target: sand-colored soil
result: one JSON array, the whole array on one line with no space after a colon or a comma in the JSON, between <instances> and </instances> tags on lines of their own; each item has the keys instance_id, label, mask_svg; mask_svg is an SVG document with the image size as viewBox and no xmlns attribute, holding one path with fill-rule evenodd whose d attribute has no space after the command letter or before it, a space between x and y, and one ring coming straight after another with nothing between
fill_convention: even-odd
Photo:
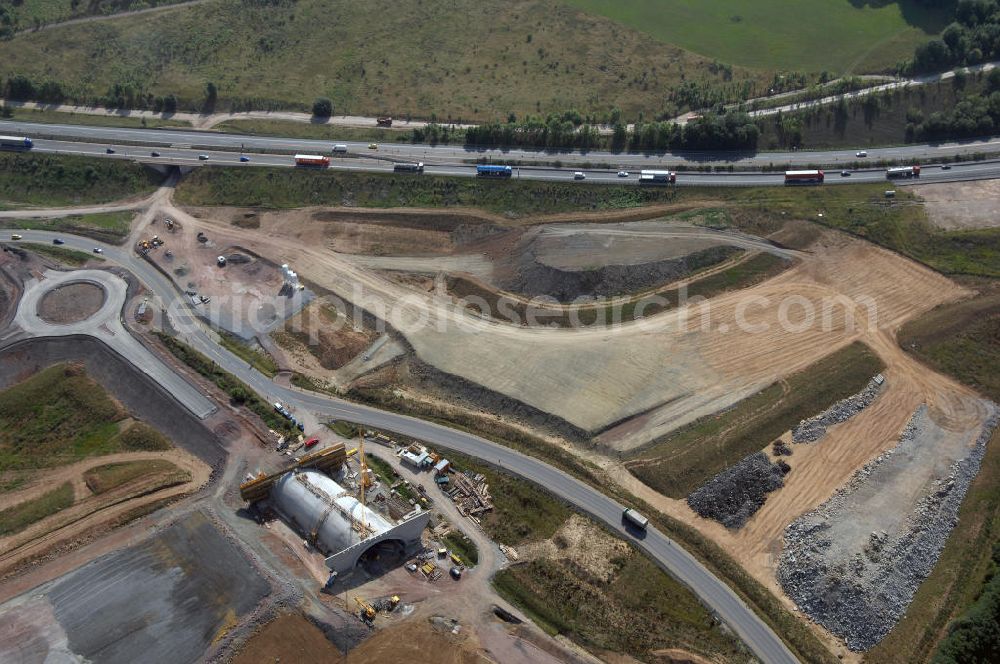
<instances>
[{"instance_id":1,"label":"sand-colored soil","mask_svg":"<svg viewBox=\"0 0 1000 664\"><path fill-rule=\"evenodd\" d=\"M1000 226L1000 180L983 180L979 181L921 185L913 188L914 193L925 200L928 217L937 226L946 230L962 230L982 228L991 228Z\"/></svg>"},{"instance_id":2,"label":"sand-colored soil","mask_svg":"<svg viewBox=\"0 0 1000 664\"><path fill-rule=\"evenodd\" d=\"M800 265L751 289L716 297L704 306L677 311L613 328L547 329L498 324L471 315L446 298L400 285L322 250L304 247L292 239L251 230L238 230L241 244L276 262L293 261L312 281L384 318L404 334L422 360L447 373L452 373L555 415L581 429L593 432L641 413L641 426L619 429L601 442L620 450L631 449L703 415L718 411L780 378L806 366L860 336L870 320L877 329L893 329L905 319L965 293L951 281L893 253L829 232L806 254L797 254ZM200 227L223 243L230 226L190 218L189 226ZM813 310L813 320L807 320L806 310Z\"/></svg>"},{"instance_id":3,"label":"sand-colored soil","mask_svg":"<svg viewBox=\"0 0 1000 664\"><path fill-rule=\"evenodd\" d=\"M630 547L624 541L609 535L606 531L580 515L573 514L557 531L551 538L517 547L519 561L528 561L541 558L554 560L563 559L571 561L596 577L608 583L617 571L613 559L629 555Z\"/></svg>"}]
</instances>

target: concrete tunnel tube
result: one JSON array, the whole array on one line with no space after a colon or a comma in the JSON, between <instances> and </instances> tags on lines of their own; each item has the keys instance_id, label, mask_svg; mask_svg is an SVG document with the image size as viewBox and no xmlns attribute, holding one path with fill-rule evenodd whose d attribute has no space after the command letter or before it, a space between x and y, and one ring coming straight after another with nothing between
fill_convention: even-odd
<instances>
[{"instance_id":1,"label":"concrete tunnel tube","mask_svg":"<svg viewBox=\"0 0 1000 664\"><path fill-rule=\"evenodd\" d=\"M327 567L341 575L349 574L368 553L391 542L397 542L404 555L422 547L420 536L430 519L430 511L420 510L398 523L393 523L370 507L364 507L353 495L328 476L316 470L302 469L286 473L274 485L270 492L270 499L275 508L325 555Z\"/></svg>"}]
</instances>

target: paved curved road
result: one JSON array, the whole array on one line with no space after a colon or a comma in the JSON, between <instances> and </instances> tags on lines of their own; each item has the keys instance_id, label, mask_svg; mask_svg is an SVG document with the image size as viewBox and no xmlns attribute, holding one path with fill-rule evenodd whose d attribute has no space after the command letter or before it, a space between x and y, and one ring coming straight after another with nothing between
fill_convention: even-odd
<instances>
[{"instance_id":1,"label":"paved curved road","mask_svg":"<svg viewBox=\"0 0 1000 664\"><path fill-rule=\"evenodd\" d=\"M49 242L56 237L64 238L67 247L89 252L95 245L103 247L105 259L128 269L147 285L167 306L174 326L186 342L238 377L270 401L277 401L330 418L340 418L422 439L434 446L457 451L496 465L513 474L538 484L603 523L647 553L656 563L686 585L734 631L760 660L769 664L790 664L798 661L780 639L728 586L709 572L691 555L655 528L650 527L644 537L637 538L624 528L622 521L623 506L598 490L541 461L474 435L407 416L318 394L278 385L217 344L195 317L193 310L168 279L147 262L124 248L101 244L89 239L43 231L19 231L25 242ZM117 340L103 339L115 348ZM0 241L9 241L5 232Z\"/></svg>"}]
</instances>

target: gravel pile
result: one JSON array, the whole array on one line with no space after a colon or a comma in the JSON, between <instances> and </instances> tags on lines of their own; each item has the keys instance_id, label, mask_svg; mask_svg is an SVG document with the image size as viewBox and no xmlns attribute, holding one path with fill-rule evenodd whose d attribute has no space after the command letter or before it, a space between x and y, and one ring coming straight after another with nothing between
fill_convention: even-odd
<instances>
[{"instance_id":1,"label":"gravel pile","mask_svg":"<svg viewBox=\"0 0 1000 664\"><path fill-rule=\"evenodd\" d=\"M785 591L807 615L844 640L849 649L860 651L873 647L892 629L904 613L919 585L931 572L957 520L958 511L969 485L977 474L989 439L1000 418L995 408L967 456L953 464L948 475L935 481L924 498L920 500L899 533L891 536L885 531L872 532L862 550L847 557L833 555L836 544L830 537L831 523L850 518L849 501L852 493L863 487L876 470L912 442L918 433L917 424L927 407L921 406L905 428L896 447L882 454L856 473L842 489L823 505L793 522L785 531L785 548L779 562L778 578Z\"/></svg>"},{"instance_id":2,"label":"gravel pile","mask_svg":"<svg viewBox=\"0 0 1000 664\"><path fill-rule=\"evenodd\" d=\"M783 486L783 478L787 471L770 461L769 457L763 452L757 452L746 457L733 466L721 472L690 494L687 498L688 505L700 516L713 519L734 530L741 528L754 513L764 504L767 494Z\"/></svg>"},{"instance_id":3,"label":"gravel pile","mask_svg":"<svg viewBox=\"0 0 1000 664\"><path fill-rule=\"evenodd\" d=\"M870 405L882 390L885 382L880 373L870 380L866 387L860 392L836 403L820 414L799 423L792 431L792 440L796 443L815 442L825 435L827 427L846 421Z\"/></svg>"}]
</instances>

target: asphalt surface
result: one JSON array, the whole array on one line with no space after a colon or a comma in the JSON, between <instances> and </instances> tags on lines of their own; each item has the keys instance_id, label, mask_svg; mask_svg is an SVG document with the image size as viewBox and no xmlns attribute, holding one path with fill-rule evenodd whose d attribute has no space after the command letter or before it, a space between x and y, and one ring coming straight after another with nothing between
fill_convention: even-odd
<instances>
[{"instance_id":1,"label":"asphalt surface","mask_svg":"<svg viewBox=\"0 0 1000 664\"><path fill-rule=\"evenodd\" d=\"M1000 152L1000 139L931 145L916 145L869 149L867 159L858 159L854 150L742 154L718 152L634 154L477 148L466 146L440 145L382 144L374 151L364 142L336 141L349 147L347 156L332 155L330 170L391 173L393 161L424 161L427 174L474 177L476 160L539 162L561 161L566 168L520 166L514 169L514 178L571 181L576 170L586 174L585 182L611 184L637 184L639 169L690 167L712 165L738 168L801 167L812 164L852 165L856 162L887 160L925 164L920 181L935 182L999 178L1000 163L985 161L959 164L948 170L928 165L944 157L969 157L976 152ZM266 154L276 151L330 155L334 141L252 136L201 131L102 127L0 121L0 134L32 136L36 152L73 154L183 166L262 166L295 167L290 154ZM678 174L678 186L764 186L785 184L783 173L738 172L704 173L685 171ZM840 175L841 167L827 169L825 185L886 181L885 170L878 168L854 170L847 178ZM613 170L584 167L595 162L615 165ZM251 159L247 163L239 162L240 150ZM629 171L627 179L616 176L619 169ZM420 177L411 173L399 177ZM151 157L153 150L161 156Z\"/></svg>"},{"instance_id":2,"label":"asphalt surface","mask_svg":"<svg viewBox=\"0 0 1000 664\"><path fill-rule=\"evenodd\" d=\"M177 291L169 280L149 263L126 248L104 245L89 239L45 231L20 230L24 242L51 242L54 237L61 237L68 248L91 251L94 246L101 246L108 261L119 264L134 274L162 300L180 337L187 343L216 362L223 369L237 376L270 402L279 401L294 410L310 411L322 417L342 419L420 439L435 447L454 450L497 466L512 474L533 482L598 520L645 552L661 567L687 586L735 632L760 660L769 664L785 664L797 661L777 635L723 582L713 575L685 550L652 526L641 536L624 528L622 517L624 506L592 487L541 461L474 435L415 418L277 384L216 343L207 330L198 322L188 300ZM119 341L117 337L102 339L114 348ZM0 241L10 241L7 232L0 234Z\"/></svg>"},{"instance_id":3,"label":"asphalt surface","mask_svg":"<svg viewBox=\"0 0 1000 664\"><path fill-rule=\"evenodd\" d=\"M103 158L140 161L144 163L186 167L223 166L243 168L260 167L296 167L292 155L243 152L251 161L242 163L238 152L200 148L176 147L156 147L159 157L150 157L151 149L146 147L35 139L35 152L81 155ZM534 167L514 168L514 178L544 181L572 181L575 170L584 171L587 183L638 185L639 170L628 171L628 177L619 177L616 171L593 169L565 169ZM679 172L677 178L677 186L784 186L784 173L715 173ZM924 166L919 181L925 183L1000 178L1000 163L991 161L956 164L947 170L937 166ZM332 158L329 170L393 174L393 159L399 160L403 157L396 152L398 145L380 148L378 156L364 153ZM889 188L916 181L907 179L888 181L884 169L850 170L850 176L842 176L840 171L826 171L825 185L861 183L885 183ZM425 175L476 177L475 164L438 164L426 162ZM398 177L421 177L417 174L401 173ZM200 155L208 155L208 160L199 159ZM113 154L106 153L109 146L114 150ZM312 146L298 146L304 151Z\"/></svg>"}]
</instances>

